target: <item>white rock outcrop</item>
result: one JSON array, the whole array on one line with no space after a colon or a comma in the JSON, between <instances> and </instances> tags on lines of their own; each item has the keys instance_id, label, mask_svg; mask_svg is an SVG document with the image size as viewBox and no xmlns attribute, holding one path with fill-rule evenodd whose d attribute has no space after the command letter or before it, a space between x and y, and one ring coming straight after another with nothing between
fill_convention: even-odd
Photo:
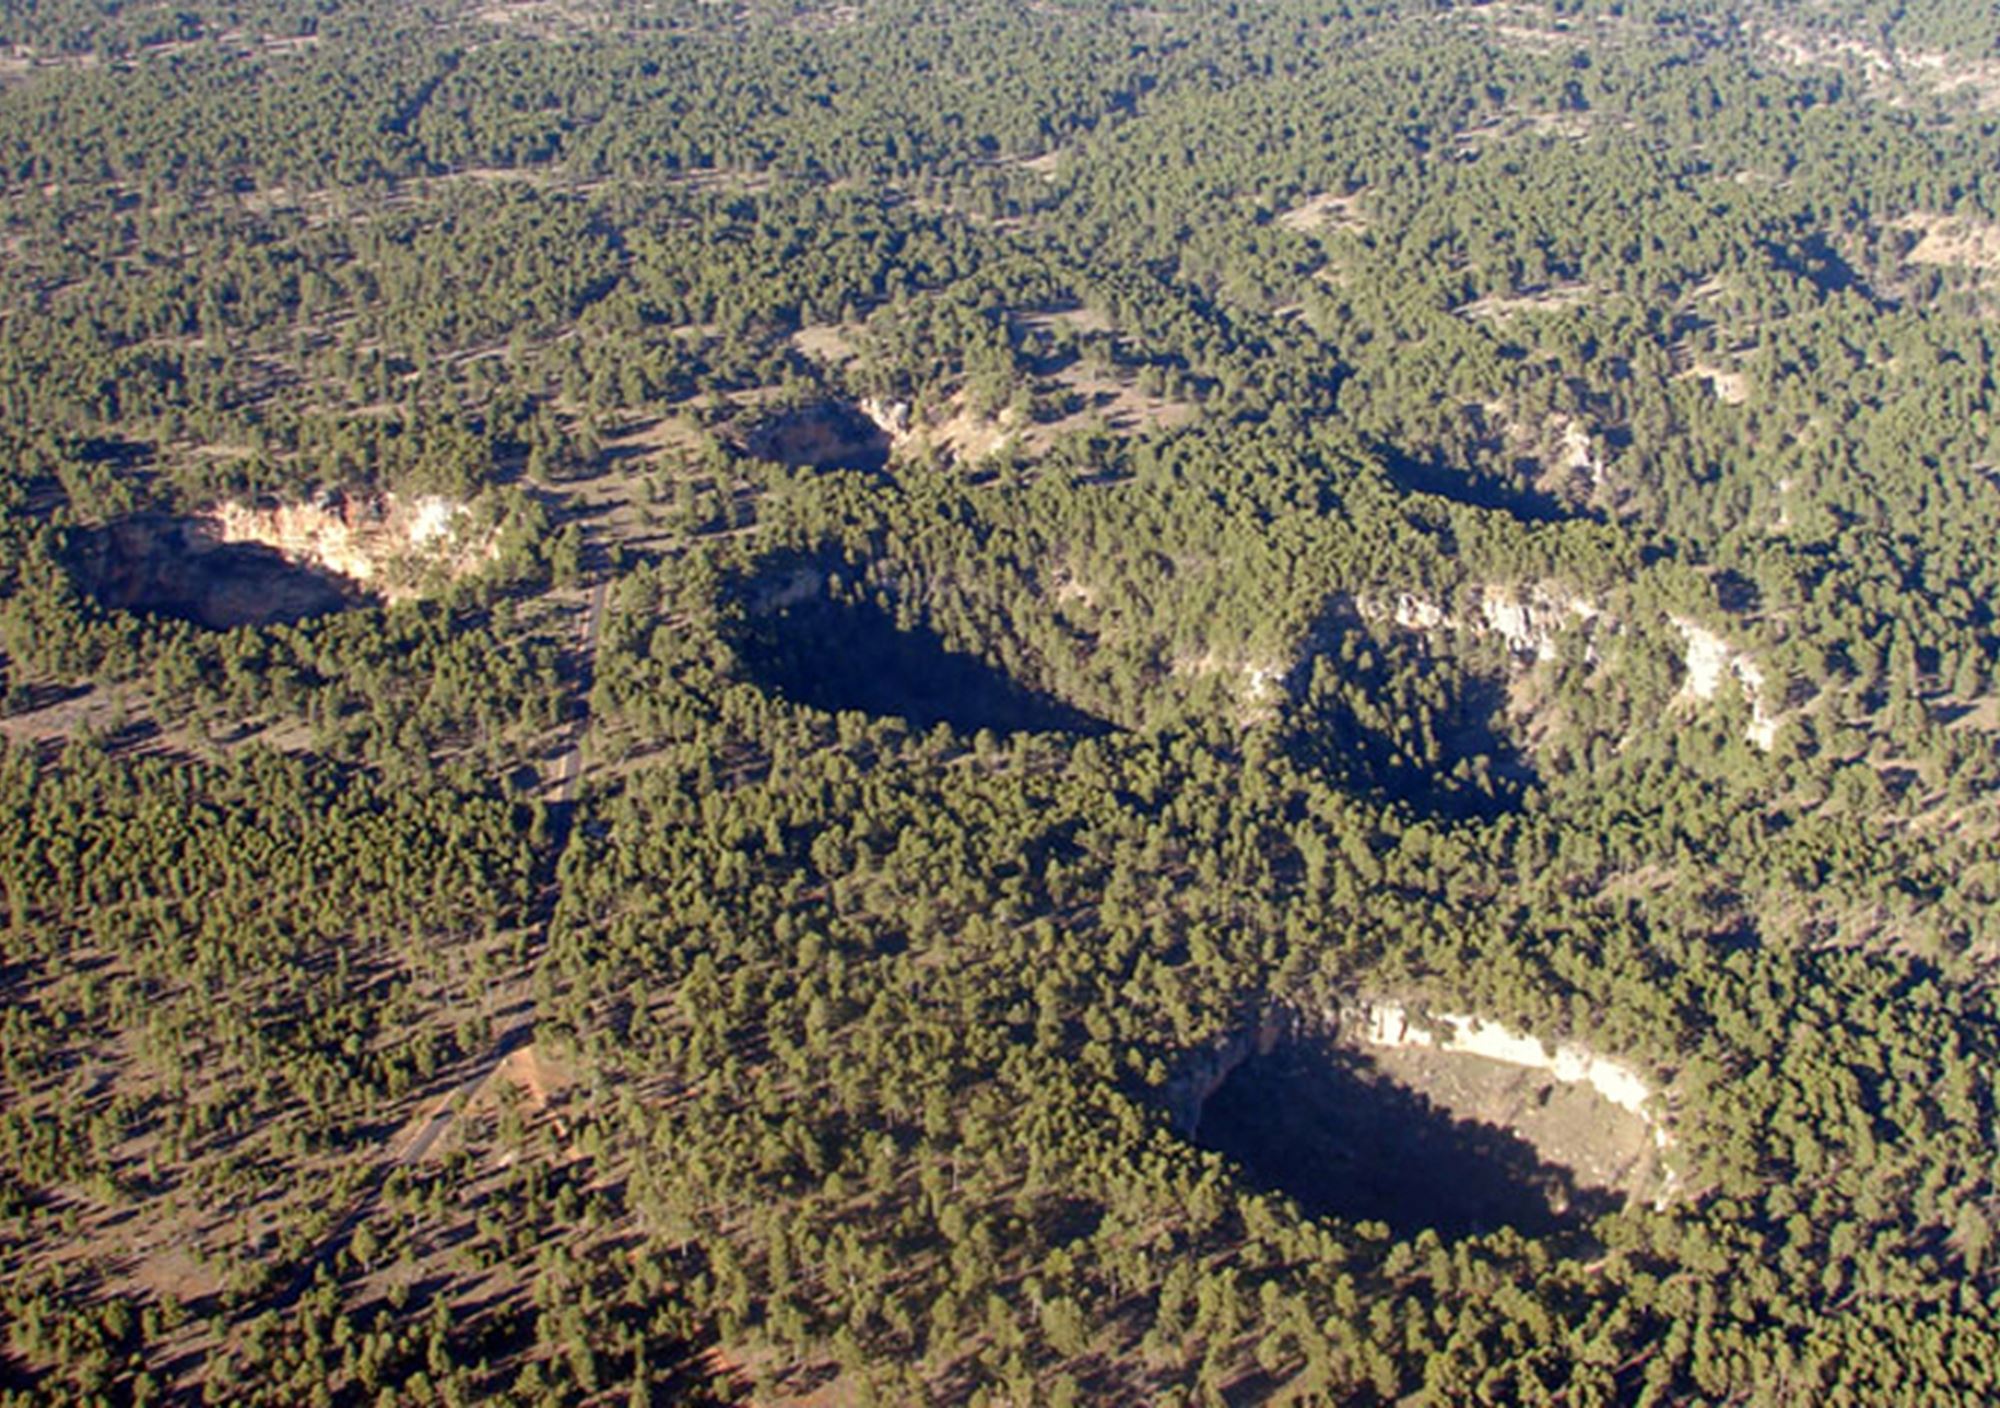
<instances>
[{"instance_id":1,"label":"white rock outcrop","mask_svg":"<svg viewBox=\"0 0 2000 1408\"><path fill-rule=\"evenodd\" d=\"M1590 491L1594 492L1603 486L1605 474L1602 457L1594 451L1589 432L1580 421L1570 417L1563 425L1559 449L1559 465L1572 475L1581 477Z\"/></svg>"},{"instance_id":2,"label":"white rock outcrop","mask_svg":"<svg viewBox=\"0 0 2000 1408\"><path fill-rule=\"evenodd\" d=\"M873 397L865 397L858 403L861 413L898 447L911 435L911 406L905 401L888 401Z\"/></svg>"},{"instance_id":3,"label":"white rock outcrop","mask_svg":"<svg viewBox=\"0 0 2000 1408\"><path fill-rule=\"evenodd\" d=\"M1499 636L1512 654L1524 659L1553 660L1558 655L1557 642L1562 632L1573 625L1594 623L1602 614L1593 604L1581 598L1538 585L1519 593L1512 589L1489 585L1482 590L1478 615L1486 633Z\"/></svg>"},{"instance_id":4,"label":"white rock outcrop","mask_svg":"<svg viewBox=\"0 0 2000 1408\"><path fill-rule=\"evenodd\" d=\"M1640 1117L1653 1129L1656 1142L1665 1145L1664 1127L1655 1119L1651 1106L1656 1092L1635 1070L1571 1044L1550 1045L1541 1040L1467 1014L1437 1013L1430 1016L1431 1025L1420 1025L1403 1005L1393 1002L1374 1002L1359 1010L1355 1024L1362 1044L1386 1048L1425 1047L1548 1072L1561 1082L1586 1084L1611 1103Z\"/></svg>"},{"instance_id":5,"label":"white rock outcrop","mask_svg":"<svg viewBox=\"0 0 2000 1408\"><path fill-rule=\"evenodd\" d=\"M1456 623L1441 607L1423 598L1407 593L1399 593L1395 599L1390 615L1396 626L1421 633L1428 633ZM1366 604L1358 606L1364 616L1371 614Z\"/></svg>"},{"instance_id":6,"label":"white rock outcrop","mask_svg":"<svg viewBox=\"0 0 2000 1408\"><path fill-rule=\"evenodd\" d=\"M1421 635L1458 630L1476 637L1498 638L1513 657L1525 662L1555 660L1561 634L1574 626L1589 626L1604 619L1600 609L1586 599L1542 583L1521 588L1490 584L1481 588L1472 616L1461 617L1419 594L1401 591L1393 599L1357 598L1354 611L1365 620L1388 620L1398 627Z\"/></svg>"},{"instance_id":7,"label":"white rock outcrop","mask_svg":"<svg viewBox=\"0 0 2000 1408\"><path fill-rule=\"evenodd\" d=\"M1389 1049L1422 1047L1550 1073L1560 1083L1586 1085L1604 1099L1637 1117L1648 1131L1656 1149L1663 1152L1674 1144L1653 1085L1637 1070L1572 1043L1553 1044L1465 1013L1431 1013L1423 1024L1401 1002L1375 1001L1340 1014L1335 1020L1363 1045ZM1677 1181L1672 1168L1663 1166L1652 1204L1657 1211L1670 1203Z\"/></svg>"},{"instance_id":8,"label":"white rock outcrop","mask_svg":"<svg viewBox=\"0 0 2000 1408\"><path fill-rule=\"evenodd\" d=\"M494 534L479 543L462 541L470 514L466 505L434 495L404 500L389 494L358 497L324 493L311 502L254 505L224 500L205 516L216 538L224 544L256 544L273 549L288 561L338 575L377 592L390 601L413 597L428 569L441 564L454 571L491 558L498 544Z\"/></svg>"},{"instance_id":9,"label":"white rock outcrop","mask_svg":"<svg viewBox=\"0 0 2000 1408\"><path fill-rule=\"evenodd\" d=\"M1751 657L1712 632L1690 620L1674 616L1673 623L1682 634L1685 645L1683 662L1687 678L1682 691L1694 700L1709 701L1716 697L1726 679L1734 678L1751 710L1751 720L1745 735L1754 746L1768 752L1774 744L1779 721L1767 709L1764 672Z\"/></svg>"}]
</instances>

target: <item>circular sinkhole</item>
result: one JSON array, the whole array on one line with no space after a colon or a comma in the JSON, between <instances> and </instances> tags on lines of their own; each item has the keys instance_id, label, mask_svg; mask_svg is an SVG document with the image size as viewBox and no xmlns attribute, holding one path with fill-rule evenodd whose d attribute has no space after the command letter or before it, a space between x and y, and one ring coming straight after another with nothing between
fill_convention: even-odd
<instances>
[{"instance_id":1,"label":"circular sinkhole","mask_svg":"<svg viewBox=\"0 0 2000 1408\"><path fill-rule=\"evenodd\" d=\"M102 606L191 622L211 630L297 621L366 605L374 599L347 578L292 562L274 549L254 543L223 543L209 519L166 515L141 515L71 532L65 552L77 584Z\"/></svg>"},{"instance_id":2,"label":"circular sinkhole","mask_svg":"<svg viewBox=\"0 0 2000 1408\"><path fill-rule=\"evenodd\" d=\"M860 409L840 401L828 400L790 410L757 427L748 437L747 448L754 456L793 468L841 468L878 472L889 464L892 443L889 434Z\"/></svg>"},{"instance_id":3,"label":"circular sinkhole","mask_svg":"<svg viewBox=\"0 0 2000 1408\"><path fill-rule=\"evenodd\" d=\"M925 620L886 591L850 581L823 561L769 562L733 590L739 610L727 637L748 678L769 693L815 708L897 718L925 730L942 723L965 735L984 730L1003 736L1030 731L1095 735L1109 731L1109 724L1011 675L990 660L952 647Z\"/></svg>"},{"instance_id":4,"label":"circular sinkhole","mask_svg":"<svg viewBox=\"0 0 2000 1408\"><path fill-rule=\"evenodd\" d=\"M1179 1089L1177 1121L1195 1143L1231 1158L1252 1185L1290 1197L1307 1215L1384 1224L1401 1239L1428 1229L1453 1239L1511 1228L1530 1236L1579 1227L1634 1200L1659 1201L1669 1190L1665 1131L1652 1112L1651 1094L1629 1069L1569 1047L1552 1047L1472 1018L1446 1017L1422 1026L1392 1007L1346 1013L1338 1023L1282 1023L1237 1041L1201 1064Z\"/></svg>"}]
</instances>

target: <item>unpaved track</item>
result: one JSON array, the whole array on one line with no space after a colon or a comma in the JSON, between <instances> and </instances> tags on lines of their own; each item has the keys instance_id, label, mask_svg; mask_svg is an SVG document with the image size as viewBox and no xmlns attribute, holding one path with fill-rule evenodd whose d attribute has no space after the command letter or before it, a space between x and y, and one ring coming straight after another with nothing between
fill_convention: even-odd
<instances>
[{"instance_id":1,"label":"unpaved track","mask_svg":"<svg viewBox=\"0 0 2000 1408\"><path fill-rule=\"evenodd\" d=\"M469 1104L509 1054L531 1041L534 1022L529 1014L498 1035L490 1049L467 1076L438 1099L418 1129L397 1149L397 1134L390 1137L365 1185L327 1234L270 1303L274 1308L286 1308L300 1299L322 1268L329 1268L376 1197L390 1168L412 1166L422 1161L450 1125L457 1111ZM568 749L557 762L546 800L559 807L573 803L583 768L583 756L590 724L589 701L595 677L595 660L610 582L602 574L587 599L577 645L577 669L574 676L578 709ZM549 873L559 875L561 859L575 827L566 825Z\"/></svg>"},{"instance_id":2,"label":"unpaved track","mask_svg":"<svg viewBox=\"0 0 2000 1408\"><path fill-rule=\"evenodd\" d=\"M585 739L589 728L589 691L594 678L594 663L609 582L601 579L588 597L578 646L580 666L577 677L580 690L580 710L568 750L557 763L549 799L555 806L574 803L576 785L581 775ZM427 1120L391 1162L405 1166L420 1163L450 1123L455 1110L467 1106L510 1053L526 1044L533 1034L531 1017L502 1032L473 1072L438 1101ZM551 875L559 873L562 856L559 850L551 865ZM564 850L573 829L564 830Z\"/></svg>"},{"instance_id":3,"label":"unpaved track","mask_svg":"<svg viewBox=\"0 0 2000 1408\"><path fill-rule=\"evenodd\" d=\"M418 1164L452 1122L452 1113L468 1106L508 1056L526 1045L534 1033L534 1020L528 1017L494 1038L494 1044L470 1075L444 1093L420 1129L391 1161L395 1164ZM604 599L610 590L610 582L599 580L584 607L584 626L578 640L580 711L570 738L570 748L556 763L556 782L547 797L555 806L567 806L576 800L576 781L584 772L584 734L590 733L590 685L596 676L598 629L604 622ZM561 871L562 854L559 849L550 867L550 875ZM564 849L575 829L564 827Z\"/></svg>"}]
</instances>

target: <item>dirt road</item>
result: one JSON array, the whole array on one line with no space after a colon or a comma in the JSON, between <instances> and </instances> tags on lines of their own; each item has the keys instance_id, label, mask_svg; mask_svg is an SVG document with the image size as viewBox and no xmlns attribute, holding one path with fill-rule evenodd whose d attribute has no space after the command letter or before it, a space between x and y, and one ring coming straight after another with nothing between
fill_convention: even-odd
<instances>
[{"instance_id":1,"label":"dirt road","mask_svg":"<svg viewBox=\"0 0 2000 1408\"><path fill-rule=\"evenodd\" d=\"M551 801L564 804L574 800L574 785L581 774L583 747L589 727L589 694L594 681L595 658L609 584L608 580L600 580L588 598L578 646L579 669L580 709L569 750L557 764Z\"/></svg>"},{"instance_id":2,"label":"dirt road","mask_svg":"<svg viewBox=\"0 0 2000 1408\"><path fill-rule=\"evenodd\" d=\"M274 1299L275 1309L295 1303L323 1267L330 1266L371 1206L390 1168L415 1165L426 1157L460 1112L474 1099L509 1055L533 1039L532 1006L528 1013L499 1034L488 1051L463 1079L437 1099L418 1128L397 1146L401 1131L391 1137L365 1187ZM588 596L577 640L574 684L578 705L568 747L554 767L545 798L556 807L573 803L584 765L583 761L590 724L589 703L595 676L595 660L610 582L602 577ZM564 827L548 873L555 876L573 828Z\"/></svg>"},{"instance_id":3,"label":"dirt road","mask_svg":"<svg viewBox=\"0 0 2000 1408\"><path fill-rule=\"evenodd\" d=\"M588 597L578 643L578 671L579 709L569 748L556 763L548 799L555 805L573 804L583 765L584 747L589 727L589 693L594 680L594 663L610 582L601 578ZM531 1017L500 1033L491 1049L469 1076L442 1096L427 1119L392 1161L403 1166L420 1162L450 1124L456 1111L468 1105L511 1052L526 1044L533 1034ZM550 874L558 873L562 856L559 851L551 865ZM571 832L564 829L564 846Z\"/></svg>"}]
</instances>

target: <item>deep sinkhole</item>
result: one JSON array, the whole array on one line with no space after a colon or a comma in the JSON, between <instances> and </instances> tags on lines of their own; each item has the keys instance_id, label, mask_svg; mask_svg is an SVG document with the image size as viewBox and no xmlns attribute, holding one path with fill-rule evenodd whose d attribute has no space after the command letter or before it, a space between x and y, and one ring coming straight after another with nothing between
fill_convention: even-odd
<instances>
[{"instance_id":1,"label":"deep sinkhole","mask_svg":"<svg viewBox=\"0 0 2000 1408\"><path fill-rule=\"evenodd\" d=\"M103 606L189 622L210 629L293 622L365 605L370 598L356 584L340 576L296 564L270 548L256 544L220 542L205 519L165 515L140 515L73 532L66 552L75 581L89 595Z\"/></svg>"},{"instance_id":2,"label":"deep sinkhole","mask_svg":"<svg viewBox=\"0 0 2000 1408\"><path fill-rule=\"evenodd\" d=\"M758 427L749 437L748 448L753 455L794 468L841 468L872 471L886 467L892 443L886 433L858 409L839 401L828 400L786 412Z\"/></svg>"},{"instance_id":3,"label":"deep sinkhole","mask_svg":"<svg viewBox=\"0 0 2000 1408\"><path fill-rule=\"evenodd\" d=\"M924 622L898 619L882 602L816 590L803 594L795 592L747 616L733 643L747 675L760 687L798 703L834 712L849 711L902 719L922 730L943 723L965 734L985 730L1002 735L1026 732L1105 733L1107 723L1028 685L980 657L952 649Z\"/></svg>"},{"instance_id":4,"label":"deep sinkhole","mask_svg":"<svg viewBox=\"0 0 2000 1408\"><path fill-rule=\"evenodd\" d=\"M1551 1074L1464 1053L1430 1050L1374 1051L1316 1038L1286 1041L1264 1055L1252 1055L1228 1073L1201 1104L1193 1139L1237 1163L1249 1184L1291 1197L1307 1215L1385 1224L1399 1238L1430 1229L1447 1239L1511 1228L1530 1236L1583 1226L1651 1185L1658 1175L1654 1139L1646 1121L1582 1084L1566 1084Z\"/></svg>"}]
</instances>

